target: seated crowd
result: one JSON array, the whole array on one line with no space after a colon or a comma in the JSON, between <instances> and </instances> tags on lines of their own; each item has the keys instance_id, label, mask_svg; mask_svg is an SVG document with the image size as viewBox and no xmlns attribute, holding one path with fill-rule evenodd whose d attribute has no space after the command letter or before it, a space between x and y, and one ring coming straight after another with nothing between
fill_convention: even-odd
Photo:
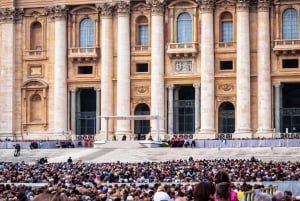
<instances>
[{"instance_id":1,"label":"seated crowd","mask_svg":"<svg viewBox=\"0 0 300 201\"><path fill-rule=\"evenodd\" d=\"M38 161L34 164L17 163L7 162L0 162L0 183L7 183L0 185L0 200L17 200L18 197L25 197L20 200L32 199L43 192L47 192L53 194L60 192L73 200L107 200L111 197L111 200L152 200L155 192L158 191L159 184L168 183L163 185L164 190L173 199L178 196L185 197L185 200L195 200L193 193L197 183L217 182L216 177L221 170L226 173L222 178L229 178L224 182L219 180L220 188L227 189L230 182L240 182L241 184L234 187L238 190L247 191L253 187L246 184L246 182L255 181L275 181L300 180L300 163L296 162L279 162L271 161L267 162L259 161L253 157L250 159L239 159L197 160L190 158L187 160L177 160L161 162L152 162L130 163L117 162L107 163L84 163L80 161L76 162L47 163L49 161ZM14 183L45 183L43 187L17 185ZM148 183L155 183L155 186L149 186ZM257 190L261 187L256 186Z\"/></svg>"}]
</instances>

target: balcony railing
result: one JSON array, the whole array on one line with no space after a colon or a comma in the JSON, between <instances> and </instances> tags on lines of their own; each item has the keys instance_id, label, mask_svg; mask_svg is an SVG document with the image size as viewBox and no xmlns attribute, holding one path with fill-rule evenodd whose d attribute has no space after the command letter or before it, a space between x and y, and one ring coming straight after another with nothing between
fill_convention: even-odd
<instances>
[{"instance_id":1,"label":"balcony railing","mask_svg":"<svg viewBox=\"0 0 300 201\"><path fill-rule=\"evenodd\" d=\"M295 53L295 52L300 50L300 39L293 39L289 40L274 40L274 45L273 49L276 53L283 52L283 53L290 52Z\"/></svg>"},{"instance_id":2,"label":"balcony railing","mask_svg":"<svg viewBox=\"0 0 300 201\"><path fill-rule=\"evenodd\" d=\"M99 48L91 47L73 47L69 49L69 52L68 57L72 59L73 62L76 61L80 62L84 60L84 61L88 61L92 60L94 61L98 59L99 55Z\"/></svg>"},{"instance_id":3,"label":"balcony railing","mask_svg":"<svg viewBox=\"0 0 300 201\"><path fill-rule=\"evenodd\" d=\"M176 56L182 54L185 56L195 56L198 52L198 43L168 43L167 49L167 53L171 56Z\"/></svg>"},{"instance_id":4,"label":"balcony railing","mask_svg":"<svg viewBox=\"0 0 300 201\"><path fill-rule=\"evenodd\" d=\"M69 53L69 57L97 57L98 55L97 51L98 49L99 48L91 47L72 47L74 48L70 48Z\"/></svg>"},{"instance_id":5,"label":"balcony railing","mask_svg":"<svg viewBox=\"0 0 300 201\"><path fill-rule=\"evenodd\" d=\"M235 48L235 43L233 42L221 42L217 43L219 48Z\"/></svg>"},{"instance_id":6,"label":"balcony railing","mask_svg":"<svg viewBox=\"0 0 300 201\"><path fill-rule=\"evenodd\" d=\"M149 46L141 45L136 45L135 47L135 51L149 51L150 49L150 47Z\"/></svg>"},{"instance_id":7,"label":"balcony railing","mask_svg":"<svg viewBox=\"0 0 300 201\"><path fill-rule=\"evenodd\" d=\"M24 50L24 51L23 55L25 60L29 60L44 59L46 58L46 55L47 51L45 50Z\"/></svg>"}]
</instances>

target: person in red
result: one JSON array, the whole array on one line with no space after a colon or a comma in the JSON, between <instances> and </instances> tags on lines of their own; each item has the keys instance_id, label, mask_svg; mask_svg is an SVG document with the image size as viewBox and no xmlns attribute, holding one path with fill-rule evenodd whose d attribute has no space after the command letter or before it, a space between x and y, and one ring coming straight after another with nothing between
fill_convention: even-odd
<instances>
[{"instance_id":1,"label":"person in red","mask_svg":"<svg viewBox=\"0 0 300 201\"><path fill-rule=\"evenodd\" d=\"M235 192L231 187L231 182L228 173L224 171L220 170L221 171L218 171L214 177L214 181L216 186L216 191L214 201L238 201L238 198L236 190Z\"/></svg>"}]
</instances>

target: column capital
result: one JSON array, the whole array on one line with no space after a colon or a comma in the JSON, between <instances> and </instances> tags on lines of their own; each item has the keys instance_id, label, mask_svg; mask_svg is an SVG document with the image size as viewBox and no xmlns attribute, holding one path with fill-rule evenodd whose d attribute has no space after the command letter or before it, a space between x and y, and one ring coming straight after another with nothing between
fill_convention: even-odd
<instances>
[{"instance_id":1,"label":"column capital","mask_svg":"<svg viewBox=\"0 0 300 201\"><path fill-rule=\"evenodd\" d=\"M97 91L101 91L101 88L99 87L94 87L94 89L97 93Z\"/></svg>"},{"instance_id":2,"label":"column capital","mask_svg":"<svg viewBox=\"0 0 300 201\"><path fill-rule=\"evenodd\" d=\"M281 87L281 83L279 82L275 82L274 81L273 86L277 88L277 87Z\"/></svg>"},{"instance_id":3,"label":"column capital","mask_svg":"<svg viewBox=\"0 0 300 201\"><path fill-rule=\"evenodd\" d=\"M0 8L0 23L13 23L18 20L21 20L24 15L24 9L22 8L6 7L8 8Z\"/></svg>"},{"instance_id":4,"label":"column capital","mask_svg":"<svg viewBox=\"0 0 300 201\"><path fill-rule=\"evenodd\" d=\"M200 5L200 9L202 13L208 12L212 12L214 10L215 6L215 0L198 0L198 2Z\"/></svg>"},{"instance_id":5,"label":"column capital","mask_svg":"<svg viewBox=\"0 0 300 201\"><path fill-rule=\"evenodd\" d=\"M165 86L167 87L166 88L170 90L173 90L174 88L174 84L169 84Z\"/></svg>"},{"instance_id":6,"label":"column capital","mask_svg":"<svg viewBox=\"0 0 300 201\"><path fill-rule=\"evenodd\" d=\"M148 4L152 6L151 7L152 15L163 15L164 11L164 7L165 5L163 0L146 0L147 5Z\"/></svg>"},{"instance_id":7,"label":"column capital","mask_svg":"<svg viewBox=\"0 0 300 201\"><path fill-rule=\"evenodd\" d=\"M269 11L270 7L270 1L272 0L258 0L257 5L258 12L264 12Z\"/></svg>"},{"instance_id":8,"label":"column capital","mask_svg":"<svg viewBox=\"0 0 300 201\"><path fill-rule=\"evenodd\" d=\"M115 5L110 3L104 3L102 4L96 4L96 7L100 13L100 14L102 17L111 18L113 15L115 7Z\"/></svg>"},{"instance_id":9,"label":"column capital","mask_svg":"<svg viewBox=\"0 0 300 201\"><path fill-rule=\"evenodd\" d=\"M120 2L116 5L117 7L117 11L119 16L128 16L130 12L130 6L128 2L122 1Z\"/></svg>"},{"instance_id":10,"label":"column capital","mask_svg":"<svg viewBox=\"0 0 300 201\"><path fill-rule=\"evenodd\" d=\"M249 11L249 0L237 0L236 7L237 11Z\"/></svg>"},{"instance_id":11,"label":"column capital","mask_svg":"<svg viewBox=\"0 0 300 201\"><path fill-rule=\"evenodd\" d=\"M201 85L200 83L194 83L193 86L194 88L199 89Z\"/></svg>"},{"instance_id":12,"label":"column capital","mask_svg":"<svg viewBox=\"0 0 300 201\"><path fill-rule=\"evenodd\" d=\"M68 11L68 7L65 5L56 5L52 6L46 7L46 12L50 17L51 19L58 20L62 20L66 19Z\"/></svg>"}]
</instances>

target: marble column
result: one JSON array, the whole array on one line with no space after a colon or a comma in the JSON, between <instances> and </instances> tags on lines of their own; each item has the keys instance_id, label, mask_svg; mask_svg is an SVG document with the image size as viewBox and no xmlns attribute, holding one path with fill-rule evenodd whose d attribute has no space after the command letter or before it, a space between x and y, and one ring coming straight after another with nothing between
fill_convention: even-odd
<instances>
[{"instance_id":1,"label":"marble column","mask_svg":"<svg viewBox=\"0 0 300 201\"><path fill-rule=\"evenodd\" d=\"M249 0L240 0L237 3L237 48L236 74L236 98L237 96L236 111L237 116L236 119L236 125L235 134L232 136L238 138L245 137L252 137L250 122L250 61L250 42L249 33L250 35L249 28Z\"/></svg>"},{"instance_id":2,"label":"marble column","mask_svg":"<svg viewBox=\"0 0 300 201\"><path fill-rule=\"evenodd\" d=\"M105 117L114 115L113 114L113 74L113 23L112 19L113 11L113 6L109 4L101 4L97 6L101 12L101 29L100 33L101 41L101 95L101 116ZM107 121L103 118L101 118L101 136L97 136L98 138L105 139L106 129L112 131L113 126L110 120L106 128Z\"/></svg>"},{"instance_id":3,"label":"marble column","mask_svg":"<svg viewBox=\"0 0 300 201\"><path fill-rule=\"evenodd\" d=\"M118 55L117 60L117 116L130 116L130 36L129 13L129 4L122 1L117 4L118 18L118 25L117 38L118 42L117 55ZM117 125L116 134L123 136L123 134L127 134L127 135L131 133L130 128L130 120L117 120Z\"/></svg>"},{"instance_id":4,"label":"marble column","mask_svg":"<svg viewBox=\"0 0 300 201\"><path fill-rule=\"evenodd\" d=\"M165 134L164 114L165 110L164 91L165 93L164 80L164 15L163 17L164 11L164 6L162 2L158 0L145 0L152 6L151 15L152 13L151 20L151 53L152 51L151 58L151 114L159 117L158 125L159 123L159 130L158 128L156 120L151 120L151 133L153 133L157 136L153 139L159 139L157 138L163 139L163 134Z\"/></svg>"},{"instance_id":5,"label":"marble column","mask_svg":"<svg viewBox=\"0 0 300 201\"><path fill-rule=\"evenodd\" d=\"M1 103L0 108L1 112L0 119L0 134L13 137L15 130L14 122L16 117L14 116L16 104L15 103L15 77L16 55L15 43L16 39L15 22L23 14L22 10L17 9L13 8L0 8L0 20L2 32L1 33L0 46L1 50L0 61L0 82L1 80L0 89L0 101Z\"/></svg>"},{"instance_id":6,"label":"marble column","mask_svg":"<svg viewBox=\"0 0 300 201\"><path fill-rule=\"evenodd\" d=\"M258 2L258 17L257 24L258 22L257 39L257 68L258 73L257 82L258 88L257 86L258 110L258 126L257 133L261 137L272 137L272 131L271 124L272 126L271 109L271 85L270 62L270 25L269 18L270 0L263 0Z\"/></svg>"},{"instance_id":7,"label":"marble column","mask_svg":"<svg viewBox=\"0 0 300 201\"><path fill-rule=\"evenodd\" d=\"M200 83L197 83L193 84L193 85L195 89L195 121L194 119L195 123L195 133L197 133L200 127L199 122L200 124Z\"/></svg>"},{"instance_id":8,"label":"marble column","mask_svg":"<svg viewBox=\"0 0 300 201\"><path fill-rule=\"evenodd\" d=\"M71 114L70 114L71 116L71 126L70 126L72 133L74 133L75 135L76 131L76 89L71 89L70 92L70 98L71 112L70 110Z\"/></svg>"},{"instance_id":9,"label":"marble column","mask_svg":"<svg viewBox=\"0 0 300 201\"><path fill-rule=\"evenodd\" d=\"M274 83L274 89L275 87L274 94L274 109L275 111L274 110L275 116L275 131L276 133L280 133L280 117L281 101L281 85L278 81L277 83Z\"/></svg>"},{"instance_id":10,"label":"marble column","mask_svg":"<svg viewBox=\"0 0 300 201\"><path fill-rule=\"evenodd\" d=\"M54 44L54 86L53 91L54 95L53 100L53 128L54 134L58 135L68 130L67 121L68 115L67 92L68 94L67 87L67 19L66 21L67 15L67 10L66 6L62 5L57 5L49 7L49 11L50 16L54 19L54 37L55 35Z\"/></svg>"},{"instance_id":11,"label":"marble column","mask_svg":"<svg viewBox=\"0 0 300 201\"><path fill-rule=\"evenodd\" d=\"M201 59L201 119L201 127L200 131L201 135L205 138L214 136L215 132L216 132L215 127L215 101L214 78L214 24L213 15L214 5L214 1L201 0L201 6L200 4L201 14Z\"/></svg>"},{"instance_id":12,"label":"marble column","mask_svg":"<svg viewBox=\"0 0 300 201\"><path fill-rule=\"evenodd\" d=\"M173 94L174 86L175 85L171 84L167 86L168 92L168 134L173 134L173 120L174 116L173 112L174 108L173 109L174 96Z\"/></svg>"},{"instance_id":13,"label":"marble column","mask_svg":"<svg viewBox=\"0 0 300 201\"><path fill-rule=\"evenodd\" d=\"M101 90L99 89L95 89L96 91L96 134L100 132L100 126L101 118L100 120L101 110Z\"/></svg>"}]
</instances>

